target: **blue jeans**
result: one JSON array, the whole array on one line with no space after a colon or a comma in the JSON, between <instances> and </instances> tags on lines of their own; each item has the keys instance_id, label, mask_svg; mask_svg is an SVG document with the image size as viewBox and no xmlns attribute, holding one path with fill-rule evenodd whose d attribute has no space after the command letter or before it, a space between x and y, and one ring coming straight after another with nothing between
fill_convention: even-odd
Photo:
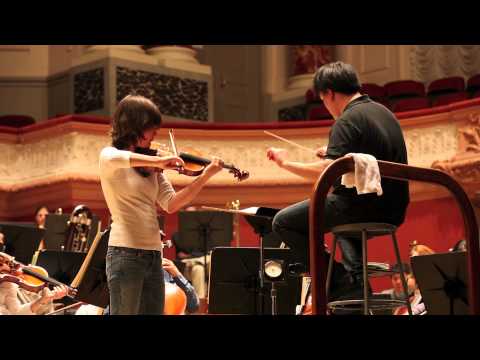
<instances>
[{"instance_id":1,"label":"blue jeans","mask_svg":"<svg viewBox=\"0 0 480 360\"><path fill-rule=\"evenodd\" d=\"M273 219L273 229L291 249L293 254L293 258L306 265L307 269L309 268L309 211L310 200L305 200L281 210ZM350 201L341 196L330 194L326 198L324 215L327 229L340 225L352 223L367 222L387 222L394 223L388 217L388 212L381 211L379 207L374 202L358 201ZM338 244L342 252L342 261L344 267L354 279L362 280L362 257L361 236L357 237L349 237L339 236L337 238ZM333 283L337 280L334 270Z\"/></svg>"},{"instance_id":2,"label":"blue jeans","mask_svg":"<svg viewBox=\"0 0 480 360\"><path fill-rule=\"evenodd\" d=\"M135 315L139 314L152 315L163 315L164 310L165 287L164 282L161 252L157 251L143 250L130 248L114 247L109 246L106 259L106 266L107 278L110 294L110 315Z\"/></svg>"}]
</instances>

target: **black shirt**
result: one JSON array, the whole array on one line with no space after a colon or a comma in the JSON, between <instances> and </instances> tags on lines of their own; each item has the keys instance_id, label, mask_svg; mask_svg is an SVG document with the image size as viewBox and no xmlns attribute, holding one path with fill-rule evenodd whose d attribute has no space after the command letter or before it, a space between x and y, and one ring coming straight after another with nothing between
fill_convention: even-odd
<instances>
[{"instance_id":1,"label":"black shirt","mask_svg":"<svg viewBox=\"0 0 480 360\"><path fill-rule=\"evenodd\" d=\"M394 114L382 105L371 100L366 94L349 103L342 114L336 121L331 130L326 158L334 160L350 153L358 153L369 154L380 160L404 164L408 163L406 146L401 128ZM355 203L367 202L371 204L372 200L380 212L388 212L392 223L399 224L403 222L405 214L409 201L409 182L382 178L383 195L379 197L375 194L357 195L355 188L348 189L340 184L340 179L335 183L333 193L342 196Z\"/></svg>"}]
</instances>

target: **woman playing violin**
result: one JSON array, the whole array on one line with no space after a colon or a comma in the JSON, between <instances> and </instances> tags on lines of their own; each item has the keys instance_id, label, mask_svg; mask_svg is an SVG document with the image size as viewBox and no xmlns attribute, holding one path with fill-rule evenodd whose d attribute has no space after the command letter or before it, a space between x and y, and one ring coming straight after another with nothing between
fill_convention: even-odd
<instances>
[{"instance_id":1,"label":"woman playing violin","mask_svg":"<svg viewBox=\"0 0 480 360\"><path fill-rule=\"evenodd\" d=\"M19 286L15 283L8 281L0 281L0 310L0 315L37 315L44 314L53 310L53 300L60 299L66 296L68 291L65 286L57 286L52 290L46 287L38 294L32 294L36 299L23 305L19 299ZM1 280L2 275L9 274L13 271L7 262L0 262L0 280ZM8 256L8 255L0 253L0 255Z\"/></svg>"},{"instance_id":2,"label":"woman playing violin","mask_svg":"<svg viewBox=\"0 0 480 360\"><path fill-rule=\"evenodd\" d=\"M127 96L118 104L112 123L112 146L104 148L101 152L99 161L101 185L113 221L109 241L106 263L108 284L110 292L110 311L112 315L121 314L164 314L164 285L162 265L162 245L157 217L156 204L169 213L174 213L194 200L209 179L223 169L221 160L215 158L195 180L177 193L161 170L176 170L184 165L183 159L176 156L152 156L136 153L135 148L149 148L152 141L161 125L161 116L158 108L149 100L140 96Z\"/></svg>"}]
</instances>

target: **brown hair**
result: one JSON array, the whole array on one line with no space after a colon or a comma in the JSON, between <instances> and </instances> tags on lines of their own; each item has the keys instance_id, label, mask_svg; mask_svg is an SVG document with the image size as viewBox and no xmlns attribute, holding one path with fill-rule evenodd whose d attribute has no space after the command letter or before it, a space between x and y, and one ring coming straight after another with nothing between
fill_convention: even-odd
<instances>
[{"instance_id":1,"label":"brown hair","mask_svg":"<svg viewBox=\"0 0 480 360\"><path fill-rule=\"evenodd\" d=\"M113 118L111 134L112 140L112 145L118 149L122 150L126 149L132 145L136 145L138 141L143 135L145 131L154 128L160 128L162 120L161 114L157 106L150 100L142 96L133 95L129 95L119 102Z\"/></svg>"}]
</instances>

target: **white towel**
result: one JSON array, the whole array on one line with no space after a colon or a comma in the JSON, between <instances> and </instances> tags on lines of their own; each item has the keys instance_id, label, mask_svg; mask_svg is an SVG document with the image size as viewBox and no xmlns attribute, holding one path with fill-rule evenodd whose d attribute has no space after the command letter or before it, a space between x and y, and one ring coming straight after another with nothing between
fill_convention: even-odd
<instances>
[{"instance_id":1,"label":"white towel","mask_svg":"<svg viewBox=\"0 0 480 360\"><path fill-rule=\"evenodd\" d=\"M353 157L355 164L355 172L344 174L340 183L348 188L356 187L358 195L372 193L377 193L378 196L382 196L383 192L381 185L381 179L377 159L371 155L365 154L357 154L353 153L345 155L348 157Z\"/></svg>"}]
</instances>

